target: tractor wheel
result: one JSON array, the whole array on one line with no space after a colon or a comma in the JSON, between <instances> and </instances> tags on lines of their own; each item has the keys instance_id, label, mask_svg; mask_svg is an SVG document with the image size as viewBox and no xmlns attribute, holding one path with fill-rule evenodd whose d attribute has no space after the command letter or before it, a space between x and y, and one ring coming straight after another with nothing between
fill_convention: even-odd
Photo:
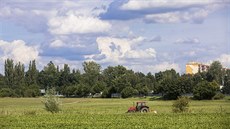
<instances>
[{"instance_id":1,"label":"tractor wheel","mask_svg":"<svg viewBox=\"0 0 230 129\"><path fill-rule=\"evenodd\" d=\"M147 113L149 111L147 107L146 109L145 107L141 109L141 113Z\"/></svg>"}]
</instances>

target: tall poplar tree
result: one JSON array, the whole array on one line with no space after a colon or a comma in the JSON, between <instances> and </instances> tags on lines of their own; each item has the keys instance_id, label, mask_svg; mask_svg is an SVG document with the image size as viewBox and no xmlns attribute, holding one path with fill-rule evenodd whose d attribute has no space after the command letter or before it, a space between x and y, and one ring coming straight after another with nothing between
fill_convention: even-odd
<instances>
[{"instance_id":1,"label":"tall poplar tree","mask_svg":"<svg viewBox=\"0 0 230 129\"><path fill-rule=\"evenodd\" d=\"M5 72L5 85L6 83L7 87L12 88L14 87L14 64L12 59L8 59L6 60L5 61L5 66L4 64L5 70L4 74Z\"/></svg>"},{"instance_id":2,"label":"tall poplar tree","mask_svg":"<svg viewBox=\"0 0 230 129\"><path fill-rule=\"evenodd\" d=\"M27 85L37 84L37 78L39 70L38 72L36 65L36 61L34 60L32 61L30 61L29 66L29 68L27 72L26 73L26 81Z\"/></svg>"}]
</instances>

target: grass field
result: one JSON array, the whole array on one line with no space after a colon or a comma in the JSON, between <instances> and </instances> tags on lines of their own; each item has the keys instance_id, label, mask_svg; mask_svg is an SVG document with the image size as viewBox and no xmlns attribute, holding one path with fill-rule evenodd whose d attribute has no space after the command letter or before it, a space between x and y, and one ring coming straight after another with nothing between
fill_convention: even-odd
<instances>
[{"instance_id":1,"label":"grass field","mask_svg":"<svg viewBox=\"0 0 230 129\"><path fill-rule=\"evenodd\" d=\"M120 99L103 99L81 98L65 98L61 99L62 104L61 107L62 111L56 114L52 114L44 110L44 105L42 104L43 98L0 98L0 129L12 129L16 128L21 129L29 128L27 129L36 128L38 129L43 128L50 128L54 129L59 128L70 128L68 129L77 128L82 129L99 128L118 129L131 128L129 129L138 128L148 129L157 128L163 129L180 128L182 129L197 128L229 129L230 125L230 99L226 98L223 100L199 101L191 101L189 109L189 113L172 113L172 105L173 101L167 101L157 100L149 101L149 99L140 98ZM158 113L156 114L152 112L148 113L133 113L131 114L125 113L130 106L137 101L146 101L152 110L156 110Z\"/></svg>"}]
</instances>

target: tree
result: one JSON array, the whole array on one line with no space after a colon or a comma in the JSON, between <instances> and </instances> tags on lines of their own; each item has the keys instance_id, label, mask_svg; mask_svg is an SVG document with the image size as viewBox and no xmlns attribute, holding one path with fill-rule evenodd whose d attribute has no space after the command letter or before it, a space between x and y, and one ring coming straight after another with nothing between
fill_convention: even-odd
<instances>
[{"instance_id":1,"label":"tree","mask_svg":"<svg viewBox=\"0 0 230 129\"><path fill-rule=\"evenodd\" d=\"M5 66L4 64L5 70L5 83L9 88L13 88L14 86L14 64L12 59L7 59L5 62Z\"/></svg>"},{"instance_id":2,"label":"tree","mask_svg":"<svg viewBox=\"0 0 230 129\"><path fill-rule=\"evenodd\" d=\"M36 67L36 61L34 60L32 61L30 61L29 66L29 68L27 72L26 73L25 78L27 85L30 85L37 84L37 82L38 72L39 72Z\"/></svg>"},{"instance_id":3,"label":"tree","mask_svg":"<svg viewBox=\"0 0 230 129\"><path fill-rule=\"evenodd\" d=\"M194 98L199 100L208 99L212 99L213 95L214 97L216 93L219 89L219 86L217 82L216 81L210 82L209 82L205 80L201 82L196 85L193 91Z\"/></svg>"},{"instance_id":4,"label":"tree","mask_svg":"<svg viewBox=\"0 0 230 129\"><path fill-rule=\"evenodd\" d=\"M39 96L40 92L39 87L37 84L31 84L33 85L26 86L23 92L24 92L23 95L25 97L35 97Z\"/></svg>"},{"instance_id":5,"label":"tree","mask_svg":"<svg viewBox=\"0 0 230 129\"><path fill-rule=\"evenodd\" d=\"M138 83L135 87L135 88L138 92L139 95L146 95L144 96L148 95L149 91L149 88L145 85L141 83Z\"/></svg>"},{"instance_id":6,"label":"tree","mask_svg":"<svg viewBox=\"0 0 230 129\"><path fill-rule=\"evenodd\" d=\"M67 64L64 64L64 67L62 71L61 69L59 80L59 86L61 86L70 85L71 83L70 68Z\"/></svg>"},{"instance_id":7,"label":"tree","mask_svg":"<svg viewBox=\"0 0 230 129\"><path fill-rule=\"evenodd\" d=\"M193 82L193 85L196 85L200 82L204 80L204 79L201 74L202 73L196 73L192 78Z\"/></svg>"},{"instance_id":8,"label":"tree","mask_svg":"<svg viewBox=\"0 0 230 129\"><path fill-rule=\"evenodd\" d=\"M50 61L39 74L38 77L39 84L43 86L41 87L46 89L57 86L59 76L59 72L58 68L54 65L52 61Z\"/></svg>"},{"instance_id":9,"label":"tree","mask_svg":"<svg viewBox=\"0 0 230 129\"><path fill-rule=\"evenodd\" d=\"M161 83L163 91L164 95L163 93L163 98L169 100L176 99L184 92L180 89L182 88L178 85L178 80L175 80L167 78Z\"/></svg>"},{"instance_id":10,"label":"tree","mask_svg":"<svg viewBox=\"0 0 230 129\"><path fill-rule=\"evenodd\" d=\"M80 77L81 75L79 70L75 71L77 70L74 69L71 74L70 70L70 66L69 68L68 64L64 64L64 68L62 69L61 69L59 78L58 79L58 85L59 87L55 89L60 93L67 96L67 97L75 95L74 92L75 94L76 89L76 85L80 83ZM71 90L73 91L70 91Z\"/></svg>"},{"instance_id":11,"label":"tree","mask_svg":"<svg viewBox=\"0 0 230 129\"><path fill-rule=\"evenodd\" d=\"M80 83L81 81L81 74L80 70L77 70L73 69L71 74L70 75L70 80L71 84L74 84L75 85Z\"/></svg>"},{"instance_id":12,"label":"tree","mask_svg":"<svg viewBox=\"0 0 230 129\"><path fill-rule=\"evenodd\" d=\"M103 81L99 81L101 82L98 82L93 86L91 91L93 94L97 93L101 93L105 88L106 87L106 83L103 82Z\"/></svg>"},{"instance_id":13,"label":"tree","mask_svg":"<svg viewBox=\"0 0 230 129\"><path fill-rule=\"evenodd\" d=\"M122 98L126 98L131 97L135 94L136 94L136 90L132 87L129 86L125 88L121 91L121 94Z\"/></svg>"},{"instance_id":14,"label":"tree","mask_svg":"<svg viewBox=\"0 0 230 129\"><path fill-rule=\"evenodd\" d=\"M115 88L117 93L121 93L122 90L126 87L130 86L131 88L131 83L127 81L129 80L126 79L126 75L124 73L124 75L117 78L113 80L113 85Z\"/></svg>"},{"instance_id":15,"label":"tree","mask_svg":"<svg viewBox=\"0 0 230 129\"><path fill-rule=\"evenodd\" d=\"M4 76L6 86L11 89L12 89L15 94L19 97L23 96L23 88L25 87L25 83L24 79L25 81L24 68L24 64L21 64L20 62L15 65L14 66L14 61L11 59L7 59L5 62L5 78Z\"/></svg>"},{"instance_id":16,"label":"tree","mask_svg":"<svg viewBox=\"0 0 230 129\"><path fill-rule=\"evenodd\" d=\"M14 91L13 89L9 88L1 88L0 91L0 97L17 97L17 96Z\"/></svg>"},{"instance_id":17,"label":"tree","mask_svg":"<svg viewBox=\"0 0 230 129\"><path fill-rule=\"evenodd\" d=\"M85 83L89 86L91 87L98 81L100 73L101 67L100 65L95 62L91 61L89 62L84 62L83 65L84 71L85 73L81 76L84 78L82 78L84 82Z\"/></svg>"},{"instance_id":18,"label":"tree","mask_svg":"<svg viewBox=\"0 0 230 129\"><path fill-rule=\"evenodd\" d=\"M24 64L21 64L20 62L16 64L14 70L14 77L15 83L16 85L20 85L20 84L24 83L24 79L25 75L24 76L25 73L24 68L25 70Z\"/></svg>"},{"instance_id":19,"label":"tree","mask_svg":"<svg viewBox=\"0 0 230 129\"><path fill-rule=\"evenodd\" d=\"M192 93L193 87L193 83L194 83L192 79L192 75L185 75L187 74L183 75L179 78L178 79L178 84L180 88L182 93Z\"/></svg>"},{"instance_id":20,"label":"tree","mask_svg":"<svg viewBox=\"0 0 230 129\"><path fill-rule=\"evenodd\" d=\"M110 66L103 71L102 74L104 78L104 82L105 82L108 88L108 95L106 96L111 96L112 93L121 93L122 90L127 86L132 86L130 80L132 80L132 78L128 78L127 74L128 75L131 75L132 73L133 72L128 70L123 66L119 65L114 67Z\"/></svg>"},{"instance_id":21,"label":"tree","mask_svg":"<svg viewBox=\"0 0 230 129\"><path fill-rule=\"evenodd\" d=\"M17 95L19 96L23 96L23 93L26 85L25 82L25 74L24 76L25 72L24 69L25 69L23 64L21 64L20 62L16 64L14 70L14 84L15 88L14 89Z\"/></svg>"},{"instance_id":22,"label":"tree","mask_svg":"<svg viewBox=\"0 0 230 129\"><path fill-rule=\"evenodd\" d=\"M103 70L102 75L104 76L105 80L105 81L107 84L107 86L113 86L113 80L114 80L122 76L124 76L124 75L127 71L127 69L123 66L119 65L114 67L110 66Z\"/></svg>"},{"instance_id":23,"label":"tree","mask_svg":"<svg viewBox=\"0 0 230 129\"><path fill-rule=\"evenodd\" d=\"M81 83L77 85L77 90L75 92L76 95L82 97L88 96L90 94L90 90L91 90L89 86L87 84Z\"/></svg>"},{"instance_id":24,"label":"tree","mask_svg":"<svg viewBox=\"0 0 230 129\"><path fill-rule=\"evenodd\" d=\"M64 86L62 90L61 89L61 93L67 97L76 96L77 96L77 93L76 93L78 89L79 88L75 85L71 85L69 86Z\"/></svg>"},{"instance_id":25,"label":"tree","mask_svg":"<svg viewBox=\"0 0 230 129\"><path fill-rule=\"evenodd\" d=\"M157 85L156 79L154 75L151 74L153 73L148 72L150 73L147 73L146 77L144 77L148 79L147 83L147 87L148 85L149 87L148 86L149 90L151 90L156 93L158 88L158 83Z\"/></svg>"},{"instance_id":26,"label":"tree","mask_svg":"<svg viewBox=\"0 0 230 129\"><path fill-rule=\"evenodd\" d=\"M157 82L159 85L157 92L162 93L162 94L165 100L166 99L178 99L176 98L182 94L182 91L179 85L178 84L179 73L175 73L177 72L173 69L170 70L168 70L161 72L155 74L155 75Z\"/></svg>"},{"instance_id":27,"label":"tree","mask_svg":"<svg viewBox=\"0 0 230 129\"><path fill-rule=\"evenodd\" d=\"M218 84L222 84L223 75L224 75L222 66L220 62L218 61L214 61L210 66L209 70L208 68L207 76L207 80L210 82L214 81L215 80Z\"/></svg>"},{"instance_id":28,"label":"tree","mask_svg":"<svg viewBox=\"0 0 230 129\"><path fill-rule=\"evenodd\" d=\"M0 75L0 89L3 88L7 87L5 85L4 79L5 80L4 76L1 74Z\"/></svg>"},{"instance_id":29,"label":"tree","mask_svg":"<svg viewBox=\"0 0 230 129\"><path fill-rule=\"evenodd\" d=\"M84 61L83 66L85 73L90 73L95 74L96 72L96 74L100 73L101 66L95 62L91 61L87 62L85 62Z\"/></svg>"},{"instance_id":30,"label":"tree","mask_svg":"<svg viewBox=\"0 0 230 129\"><path fill-rule=\"evenodd\" d=\"M152 90L153 90L154 80L154 76L150 73L147 74L147 76L144 76L146 75L140 72L135 73L136 77L137 75L137 79L138 81L136 83L135 87L138 91L140 96L141 95L148 95L149 91Z\"/></svg>"},{"instance_id":31,"label":"tree","mask_svg":"<svg viewBox=\"0 0 230 129\"><path fill-rule=\"evenodd\" d=\"M140 80L136 74L135 75L134 71L130 70L126 70L128 71L125 71L125 78L127 81L127 83L128 81L133 88Z\"/></svg>"},{"instance_id":32,"label":"tree","mask_svg":"<svg viewBox=\"0 0 230 129\"><path fill-rule=\"evenodd\" d=\"M230 69L226 70L226 75L224 77L224 82L223 93L228 94L230 94L230 70L228 70Z\"/></svg>"},{"instance_id":33,"label":"tree","mask_svg":"<svg viewBox=\"0 0 230 129\"><path fill-rule=\"evenodd\" d=\"M107 87L103 89L102 94L102 98L110 98L111 97L111 93L110 95L109 91Z\"/></svg>"}]
</instances>

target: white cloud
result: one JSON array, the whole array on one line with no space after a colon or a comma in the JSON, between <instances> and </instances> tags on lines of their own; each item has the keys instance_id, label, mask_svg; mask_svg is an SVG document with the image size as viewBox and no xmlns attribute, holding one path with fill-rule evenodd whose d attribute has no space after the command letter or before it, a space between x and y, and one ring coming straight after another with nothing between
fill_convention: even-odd
<instances>
[{"instance_id":1,"label":"white cloud","mask_svg":"<svg viewBox=\"0 0 230 129\"><path fill-rule=\"evenodd\" d=\"M153 38L148 41L152 42L159 42L163 39L162 38L159 34L158 36L152 37Z\"/></svg>"},{"instance_id":2,"label":"white cloud","mask_svg":"<svg viewBox=\"0 0 230 129\"><path fill-rule=\"evenodd\" d=\"M182 53L184 54L184 55L193 57L197 55L197 52L195 51L187 51Z\"/></svg>"},{"instance_id":3,"label":"white cloud","mask_svg":"<svg viewBox=\"0 0 230 129\"><path fill-rule=\"evenodd\" d=\"M201 41L197 38L187 38L181 39L182 38L178 39L174 42L177 44L199 44L200 42Z\"/></svg>"},{"instance_id":4,"label":"white cloud","mask_svg":"<svg viewBox=\"0 0 230 129\"><path fill-rule=\"evenodd\" d=\"M22 10L18 8L13 8L15 9L6 6L0 9L0 17L9 17L15 15L23 15L25 12Z\"/></svg>"},{"instance_id":5,"label":"white cloud","mask_svg":"<svg viewBox=\"0 0 230 129\"><path fill-rule=\"evenodd\" d=\"M178 64L165 62L163 62L161 63L156 65L148 66L148 69L151 71L157 72L162 71L173 69L177 71L178 72L182 71L181 70Z\"/></svg>"},{"instance_id":6,"label":"white cloud","mask_svg":"<svg viewBox=\"0 0 230 129\"><path fill-rule=\"evenodd\" d=\"M110 23L105 21L103 21L96 17L86 16L80 16L72 14L70 14L66 16L57 16L50 19L48 23L49 29L49 31L53 34L82 34L91 33L95 33L108 32L111 27Z\"/></svg>"},{"instance_id":7,"label":"white cloud","mask_svg":"<svg viewBox=\"0 0 230 129\"><path fill-rule=\"evenodd\" d=\"M54 34L62 34L81 33L79 34L86 33L90 33L105 32L109 30L111 26L109 22L103 21L98 18L98 15L105 12L107 7L110 2L92 1L86 1L82 0L78 1L59 1L54 0L50 1L41 1L37 2L27 1L22 1L18 2L12 1L3 1L0 10L0 18L2 17L6 20L10 20L18 25L22 26L28 30L34 32L38 32L50 30ZM36 6L34 5L39 4Z\"/></svg>"},{"instance_id":8,"label":"white cloud","mask_svg":"<svg viewBox=\"0 0 230 129\"><path fill-rule=\"evenodd\" d=\"M11 15L11 11L9 7L4 7L0 9L0 16L3 17L10 16Z\"/></svg>"},{"instance_id":9,"label":"white cloud","mask_svg":"<svg viewBox=\"0 0 230 129\"><path fill-rule=\"evenodd\" d=\"M61 40L57 39L58 40L55 40L50 43L50 47L55 47L53 48L57 47L61 47L65 45Z\"/></svg>"},{"instance_id":10,"label":"white cloud","mask_svg":"<svg viewBox=\"0 0 230 129\"><path fill-rule=\"evenodd\" d=\"M224 66L230 68L230 54L222 54L217 60L221 62Z\"/></svg>"},{"instance_id":11,"label":"white cloud","mask_svg":"<svg viewBox=\"0 0 230 129\"><path fill-rule=\"evenodd\" d=\"M153 48L149 48L144 50L140 49L135 49L135 47L134 46L138 44L142 41L144 41L144 38L142 37L138 37L133 39L121 38L102 37L98 37L96 41L97 41L99 52L100 50L100 54L92 56L91 57L97 56L97 57L100 55L100 56L104 56L104 59L102 59L103 62L107 62L124 63L128 60L126 59L143 59L150 58L154 59L156 56L156 52Z\"/></svg>"},{"instance_id":12,"label":"white cloud","mask_svg":"<svg viewBox=\"0 0 230 129\"><path fill-rule=\"evenodd\" d=\"M126 10L140 10L154 8L178 8L194 6L200 6L210 4L215 2L217 0L201 0L203 1L197 0L185 0L187 1L181 0L153 0L145 1L133 0L129 0L129 1L121 6L121 9Z\"/></svg>"},{"instance_id":13,"label":"white cloud","mask_svg":"<svg viewBox=\"0 0 230 129\"><path fill-rule=\"evenodd\" d=\"M106 59L105 60L109 62L111 61L112 62L117 62L121 61L120 58L124 57L126 52L130 51L131 49L131 47L130 40L126 39L113 38L107 37L98 37L96 41L97 41L99 51L101 52L100 55L105 55L106 57Z\"/></svg>"},{"instance_id":14,"label":"white cloud","mask_svg":"<svg viewBox=\"0 0 230 129\"><path fill-rule=\"evenodd\" d=\"M161 62L163 63L155 64L139 64L125 65L126 67L135 71L138 72L149 73L147 72L156 73L162 71L174 69L175 71L180 73L181 71L181 70L178 64L166 62Z\"/></svg>"},{"instance_id":15,"label":"white cloud","mask_svg":"<svg viewBox=\"0 0 230 129\"><path fill-rule=\"evenodd\" d=\"M188 11L182 12L178 11L174 12L170 12L157 14L151 14L147 15L144 17L144 21L152 23L152 22L155 23L175 23L186 22L199 23L203 22L203 19L207 17L209 13L209 11L204 9L200 9L202 10L194 11Z\"/></svg>"},{"instance_id":16,"label":"white cloud","mask_svg":"<svg viewBox=\"0 0 230 129\"><path fill-rule=\"evenodd\" d=\"M134 13L137 11L141 11L143 15L143 20L148 23L182 23L186 22L195 23L202 23L207 16L211 13L215 11L220 8L225 7L229 4L227 1L221 0L201 0L203 1L197 0L185 0L187 1L181 0L151 0L147 1L129 0L128 2L124 4L120 7L122 10L133 11Z\"/></svg>"},{"instance_id":17,"label":"white cloud","mask_svg":"<svg viewBox=\"0 0 230 129\"><path fill-rule=\"evenodd\" d=\"M176 13L172 12L174 13L169 12L171 13L158 14L154 14L146 15L144 19L146 22L162 23L176 23L180 21L181 20L180 15L179 13Z\"/></svg>"},{"instance_id":18,"label":"white cloud","mask_svg":"<svg viewBox=\"0 0 230 129\"><path fill-rule=\"evenodd\" d=\"M156 56L156 51L152 48L148 48L150 49L142 50L134 50L128 51L126 54L125 52L125 57L128 58L155 58Z\"/></svg>"},{"instance_id":19,"label":"white cloud","mask_svg":"<svg viewBox=\"0 0 230 129\"><path fill-rule=\"evenodd\" d=\"M32 13L31 12L35 15L38 17L39 16L43 16L47 18L47 19L51 17L56 15L57 14L57 10L53 10L55 9L51 10L48 10L50 11L44 10L33 10L30 12L26 12L28 13Z\"/></svg>"},{"instance_id":20,"label":"white cloud","mask_svg":"<svg viewBox=\"0 0 230 129\"><path fill-rule=\"evenodd\" d=\"M49 46L52 48L59 48L64 47L68 48L81 47L86 47L86 46L79 43L78 44L79 40L78 42L77 39L73 42L69 41L71 40L67 38L61 38L64 36L60 36L58 37L54 40L50 42Z\"/></svg>"},{"instance_id":21,"label":"white cloud","mask_svg":"<svg viewBox=\"0 0 230 129\"><path fill-rule=\"evenodd\" d=\"M28 46L24 41L20 40L15 40L12 42L8 42L1 40L0 41L0 48L1 52L0 53L1 57L0 59L3 60L8 59L6 58L11 58L16 61L19 62L19 61L23 63L27 63L31 60L37 59L39 54L38 50L36 46Z\"/></svg>"}]
</instances>

